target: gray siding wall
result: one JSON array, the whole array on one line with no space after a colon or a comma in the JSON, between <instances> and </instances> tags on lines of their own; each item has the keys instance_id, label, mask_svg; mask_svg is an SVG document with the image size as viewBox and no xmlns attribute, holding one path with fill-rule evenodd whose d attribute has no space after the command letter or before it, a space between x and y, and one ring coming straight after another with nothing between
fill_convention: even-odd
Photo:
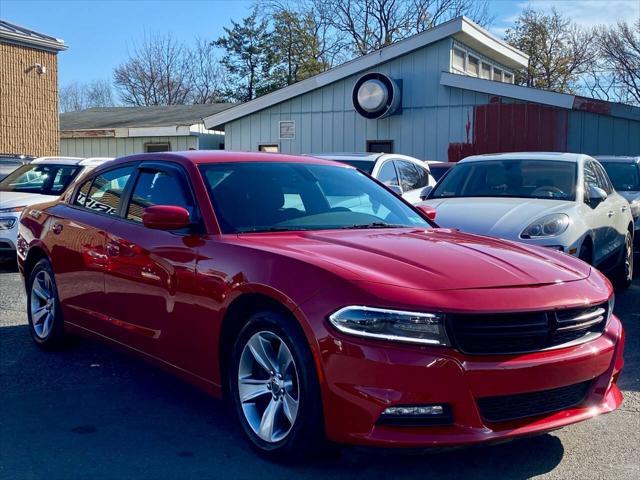
<instances>
[{"instance_id":1,"label":"gray siding wall","mask_svg":"<svg viewBox=\"0 0 640 480\"><path fill-rule=\"evenodd\" d=\"M631 120L581 111L569 111L567 150L571 152L577 152L592 155L640 155L640 121Z\"/></svg>"},{"instance_id":2,"label":"gray siding wall","mask_svg":"<svg viewBox=\"0 0 640 480\"><path fill-rule=\"evenodd\" d=\"M170 136L168 137L160 137L96 138L83 138L61 139L60 149L61 155L66 156L93 157L117 157L137 153L144 153L144 145L147 143L165 143L169 142L172 151L187 150L190 148L198 149L198 136Z\"/></svg>"},{"instance_id":3,"label":"gray siding wall","mask_svg":"<svg viewBox=\"0 0 640 480\"><path fill-rule=\"evenodd\" d=\"M469 111L475 104L488 102L488 95L451 89L440 85L440 72L449 70L452 39L446 39L427 47L395 59L371 70L384 73L403 81L402 114L379 120L367 120L356 113L352 105L351 94L355 82L364 72L360 73L227 124L225 128L226 137L225 148L238 151L256 151L261 144L278 144L281 152L290 153L311 153L349 151L366 151L366 140L393 140L396 152L427 159L446 159L449 142L467 141L466 127ZM296 138L292 140L279 140L279 123L283 120L294 120L296 125Z\"/></svg>"}]
</instances>

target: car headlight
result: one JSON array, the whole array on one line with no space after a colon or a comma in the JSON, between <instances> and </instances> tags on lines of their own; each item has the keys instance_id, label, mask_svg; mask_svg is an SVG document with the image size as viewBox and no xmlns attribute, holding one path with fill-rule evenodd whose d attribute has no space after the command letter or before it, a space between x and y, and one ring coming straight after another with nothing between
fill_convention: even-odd
<instances>
[{"instance_id":1,"label":"car headlight","mask_svg":"<svg viewBox=\"0 0 640 480\"><path fill-rule=\"evenodd\" d=\"M0 218L0 230L8 230L12 229L15 225L17 221L18 220L14 217L11 217L7 218Z\"/></svg>"},{"instance_id":2,"label":"car headlight","mask_svg":"<svg viewBox=\"0 0 640 480\"><path fill-rule=\"evenodd\" d=\"M570 223L569 215L560 213L558 214L553 214L542 217L534 222L524 229L520 235L521 238L536 238L553 237L561 234L566 231Z\"/></svg>"},{"instance_id":3,"label":"car headlight","mask_svg":"<svg viewBox=\"0 0 640 480\"><path fill-rule=\"evenodd\" d=\"M444 314L401 311L361 306L350 306L341 309L329 316L330 323L341 332L357 336L393 341L432 345L450 345L445 328L445 318Z\"/></svg>"},{"instance_id":4,"label":"car headlight","mask_svg":"<svg viewBox=\"0 0 640 480\"><path fill-rule=\"evenodd\" d=\"M640 216L640 199L634 199L630 204L630 210L633 218L636 219Z\"/></svg>"},{"instance_id":5,"label":"car headlight","mask_svg":"<svg viewBox=\"0 0 640 480\"><path fill-rule=\"evenodd\" d=\"M13 212L18 213L22 211L26 206L18 206L16 207L4 208L0 208L0 213L11 213Z\"/></svg>"}]
</instances>

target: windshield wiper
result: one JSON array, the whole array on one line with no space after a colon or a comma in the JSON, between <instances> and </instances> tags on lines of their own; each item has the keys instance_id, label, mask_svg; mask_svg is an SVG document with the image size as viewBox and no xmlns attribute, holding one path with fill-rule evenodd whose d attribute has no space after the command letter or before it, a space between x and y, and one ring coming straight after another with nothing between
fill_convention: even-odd
<instances>
[{"instance_id":1,"label":"windshield wiper","mask_svg":"<svg viewBox=\"0 0 640 480\"><path fill-rule=\"evenodd\" d=\"M387 223L383 222L374 222L366 224L355 224L348 226L340 227L343 229L366 229L387 228L406 228L406 225L392 224Z\"/></svg>"},{"instance_id":2,"label":"windshield wiper","mask_svg":"<svg viewBox=\"0 0 640 480\"><path fill-rule=\"evenodd\" d=\"M258 228L242 230L238 231L239 234L248 233L272 232L283 232L297 230L301 230L298 228L294 228L296 229L291 228L281 227L269 227L267 228Z\"/></svg>"}]
</instances>

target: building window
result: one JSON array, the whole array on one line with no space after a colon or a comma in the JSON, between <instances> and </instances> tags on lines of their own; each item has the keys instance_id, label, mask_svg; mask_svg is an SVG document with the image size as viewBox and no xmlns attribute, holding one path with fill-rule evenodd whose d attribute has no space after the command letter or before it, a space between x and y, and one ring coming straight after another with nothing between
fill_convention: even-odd
<instances>
[{"instance_id":1,"label":"building window","mask_svg":"<svg viewBox=\"0 0 640 480\"><path fill-rule=\"evenodd\" d=\"M465 71L465 52L454 47L453 52L453 67L461 71Z\"/></svg>"},{"instance_id":2,"label":"building window","mask_svg":"<svg viewBox=\"0 0 640 480\"><path fill-rule=\"evenodd\" d=\"M474 76L479 76L479 59L470 55L468 56L467 67L467 73Z\"/></svg>"},{"instance_id":3,"label":"building window","mask_svg":"<svg viewBox=\"0 0 640 480\"><path fill-rule=\"evenodd\" d=\"M491 79L491 65L487 63L483 62L482 61L481 74L481 78L486 79Z\"/></svg>"},{"instance_id":4,"label":"building window","mask_svg":"<svg viewBox=\"0 0 640 480\"><path fill-rule=\"evenodd\" d=\"M509 73L505 72L504 71L503 77L503 81L506 83L513 83L513 75Z\"/></svg>"},{"instance_id":5,"label":"building window","mask_svg":"<svg viewBox=\"0 0 640 480\"><path fill-rule=\"evenodd\" d=\"M169 151L171 150L170 145L171 144L167 142L165 143L145 143L144 148L145 152L149 153L162 152Z\"/></svg>"},{"instance_id":6,"label":"building window","mask_svg":"<svg viewBox=\"0 0 640 480\"><path fill-rule=\"evenodd\" d=\"M276 144L262 144L260 145L259 146L259 150L260 152L271 153L278 153L280 147Z\"/></svg>"},{"instance_id":7,"label":"building window","mask_svg":"<svg viewBox=\"0 0 640 480\"><path fill-rule=\"evenodd\" d=\"M496 81L502 81L502 70L499 69L494 67L493 72L493 80Z\"/></svg>"},{"instance_id":8,"label":"building window","mask_svg":"<svg viewBox=\"0 0 640 480\"><path fill-rule=\"evenodd\" d=\"M367 152L376 153L393 153L393 140L367 140Z\"/></svg>"}]
</instances>

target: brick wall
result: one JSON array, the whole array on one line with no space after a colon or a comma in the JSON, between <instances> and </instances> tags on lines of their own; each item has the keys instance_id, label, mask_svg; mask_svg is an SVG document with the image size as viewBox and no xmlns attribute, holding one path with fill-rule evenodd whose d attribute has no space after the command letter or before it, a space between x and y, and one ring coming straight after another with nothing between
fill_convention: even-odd
<instances>
[{"instance_id":1,"label":"brick wall","mask_svg":"<svg viewBox=\"0 0 640 480\"><path fill-rule=\"evenodd\" d=\"M11 44L0 43L0 153L18 153L38 156L57 155L59 151L58 113L58 75L56 54ZM46 67L46 74L38 74L34 66L37 62Z\"/></svg>"}]
</instances>

